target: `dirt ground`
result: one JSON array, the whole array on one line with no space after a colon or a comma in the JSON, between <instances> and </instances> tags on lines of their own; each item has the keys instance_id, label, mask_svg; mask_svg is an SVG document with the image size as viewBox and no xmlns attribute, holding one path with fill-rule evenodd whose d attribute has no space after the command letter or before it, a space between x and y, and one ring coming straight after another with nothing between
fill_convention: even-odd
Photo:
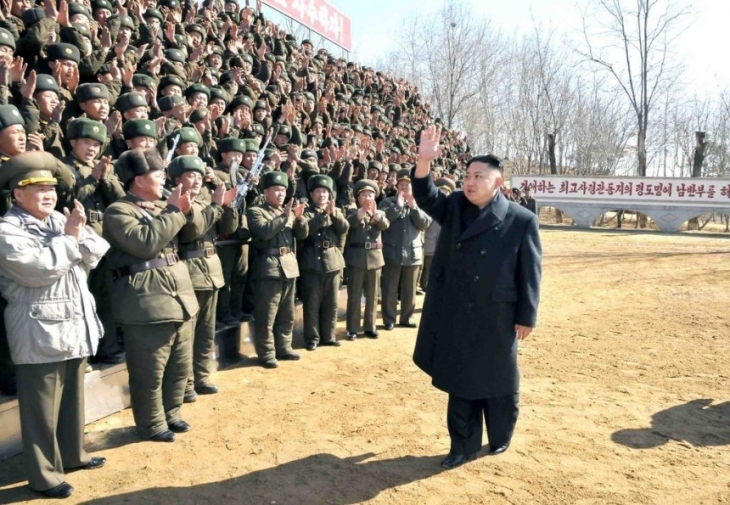
<instances>
[{"instance_id":1,"label":"dirt ground","mask_svg":"<svg viewBox=\"0 0 730 505\"><path fill-rule=\"evenodd\" d=\"M483 457L454 471L442 472L437 465L450 447L445 425L446 395L431 388L428 378L410 362L416 330L384 332L378 341L364 339L306 354L299 363L285 363L275 372L245 365L218 373L216 380L223 392L184 407L184 417L194 428L171 445L137 441L129 409L87 427L88 449L109 459L104 469L70 474L67 479L77 490L68 502L102 504L354 504L705 504L730 503L730 290L730 240L700 236L544 230L544 287L538 330L521 347L521 413L511 448L499 457ZM0 503L21 503L37 496L25 488L20 456L0 464Z\"/></svg>"}]
</instances>

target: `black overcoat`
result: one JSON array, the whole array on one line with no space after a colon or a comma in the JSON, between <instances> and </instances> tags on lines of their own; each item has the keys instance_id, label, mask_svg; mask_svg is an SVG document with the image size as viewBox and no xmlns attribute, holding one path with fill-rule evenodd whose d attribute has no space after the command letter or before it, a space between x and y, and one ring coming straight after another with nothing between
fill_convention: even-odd
<instances>
[{"instance_id":1,"label":"black overcoat","mask_svg":"<svg viewBox=\"0 0 730 505\"><path fill-rule=\"evenodd\" d=\"M461 191L447 196L438 190L430 177L412 179L413 193L419 206L442 226L432 264L414 355L414 363L430 376L435 387L448 393L466 399L492 398L519 393L515 324L535 327L538 307L541 270L541 249L537 216L498 193L493 202L467 228L462 222L462 213L472 205Z\"/></svg>"}]
</instances>

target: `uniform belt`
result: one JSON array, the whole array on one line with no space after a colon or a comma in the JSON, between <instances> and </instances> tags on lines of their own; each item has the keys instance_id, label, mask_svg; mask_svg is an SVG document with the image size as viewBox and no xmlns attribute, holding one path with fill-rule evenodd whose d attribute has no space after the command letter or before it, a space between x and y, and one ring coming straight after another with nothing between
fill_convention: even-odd
<instances>
[{"instance_id":1,"label":"uniform belt","mask_svg":"<svg viewBox=\"0 0 730 505\"><path fill-rule=\"evenodd\" d=\"M283 256L292 252L291 247L279 247L281 248L261 249L257 249L257 253L261 255L274 256Z\"/></svg>"},{"instance_id":2,"label":"uniform belt","mask_svg":"<svg viewBox=\"0 0 730 505\"><path fill-rule=\"evenodd\" d=\"M169 253L163 258L158 258L117 269L112 272L115 277L121 277L133 275L141 272L166 266L171 266L179 262L181 260L176 253Z\"/></svg>"},{"instance_id":3,"label":"uniform belt","mask_svg":"<svg viewBox=\"0 0 730 505\"><path fill-rule=\"evenodd\" d=\"M318 247L324 249L328 249L334 247L335 247L335 245L332 241L326 240L320 243L312 242L305 242L304 246L307 247Z\"/></svg>"},{"instance_id":4,"label":"uniform belt","mask_svg":"<svg viewBox=\"0 0 730 505\"><path fill-rule=\"evenodd\" d=\"M383 247L383 243L381 242L365 242L363 243L350 243L349 246L355 248L363 248L367 250L376 249L382 249Z\"/></svg>"},{"instance_id":5,"label":"uniform belt","mask_svg":"<svg viewBox=\"0 0 730 505\"><path fill-rule=\"evenodd\" d=\"M179 252L178 254L180 259L182 260L198 258L209 258L216 255L216 251L214 247L208 247L203 249Z\"/></svg>"},{"instance_id":6,"label":"uniform belt","mask_svg":"<svg viewBox=\"0 0 730 505\"><path fill-rule=\"evenodd\" d=\"M103 219L103 212L99 211L91 210L89 211L88 212L88 223L90 224L97 223L101 223Z\"/></svg>"}]
</instances>

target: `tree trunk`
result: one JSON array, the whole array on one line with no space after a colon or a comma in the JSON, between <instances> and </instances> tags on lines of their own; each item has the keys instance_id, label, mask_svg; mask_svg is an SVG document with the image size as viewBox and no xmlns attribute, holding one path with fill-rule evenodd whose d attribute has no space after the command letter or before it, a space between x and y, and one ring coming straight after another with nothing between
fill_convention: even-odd
<instances>
[{"instance_id":1,"label":"tree trunk","mask_svg":"<svg viewBox=\"0 0 730 505\"><path fill-rule=\"evenodd\" d=\"M557 175L557 166L555 150L556 146L555 137L555 133L550 133L547 135L548 143L548 152L550 167L550 173L553 175Z\"/></svg>"},{"instance_id":2,"label":"tree trunk","mask_svg":"<svg viewBox=\"0 0 730 505\"><path fill-rule=\"evenodd\" d=\"M640 130L637 137L637 159L638 163L637 174L640 177L646 177L647 169L646 137L646 131Z\"/></svg>"},{"instance_id":3,"label":"tree trunk","mask_svg":"<svg viewBox=\"0 0 730 505\"><path fill-rule=\"evenodd\" d=\"M702 175L702 167L705 156L706 143L705 139L706 133L698 131L695 133L696 137L696 143L693 156L692 169L692 178L700 178ZM705 227L700 228L698 218L693 218L688 221L688 230L700 230Z\"/></svg>"}]
</instances>

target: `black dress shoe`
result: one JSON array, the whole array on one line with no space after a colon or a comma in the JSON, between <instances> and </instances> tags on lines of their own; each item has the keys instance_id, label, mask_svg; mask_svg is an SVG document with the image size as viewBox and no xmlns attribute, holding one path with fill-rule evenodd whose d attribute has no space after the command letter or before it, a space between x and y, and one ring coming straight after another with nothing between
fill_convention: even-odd
<instances>
[{"instance_id":1,"label":"black dress shoe","mask_svg":"<svg viewBox=\"0 0 730 505\"><path fill-rule=\"evenodd\" d=\"M394 328L394 324L390 323L384 325L384 329L388 331L392 331Z\"/></svg>"},{"instance_id":2,"label":"black dress shoe","mask_svg":"<svg viewBox=\"0 0 730 505\"><path fill-rule=\"evenodd\" d=\"M173 423L168 423L168 427L171 432L176 433L184 433L190 431L191 427L188 423L183 420L172 422Z\"/></svg>"},{"instance_id":3,"label":"black dress shoe","mask_svg":"<svg viewBox=\"0 0 730 505\"><path fill-rule=\"evenodd\" d=\"M357 333L355 332L347 332L347 334L346 336L347 340L354 341L356 338L357 340Z\"/></svg>"},{"instance_id":4,"label":"black dress shoe","mask_svg":"<svg viewBox=\"0 0 730 505\"><path fill-rule=\"evenodd\" d=\"M196 392L192 392L194 393L184 395L183 403L195 403L197 400L198 396Z\"/></svg>"},{"instance_id":5,"label":"black dress shoe","mask_svg":"<svg viewBox=\"0 0 730 505\"><path fill-rule=\"evenodd\" d=\"M274 369L278 368L278 361L275 359L269 359L271 360L264 361L261 363L264 368L269 369Z\"/></svg>"},{"instance_id":6,"label":"black dress shoe","mask_svg":"<svg viewBox=\"0 0 730 505\"><path fill-rule=\"evenodd\" d=\"M510 443L509 442L503 445L494 447L490 445L489 448L490 446L488 453L489 456L495 456L505 452L509 447Z\"/></svg>"},{"instance_id":7,"label":"black dress shoe","mask_svg":"<svg viewBox=\"0 0 730 505\"><path fill-rule=\"evenodd\" d=\"M80 467L73 468L72 470L87 470L96 469L100 468L104 466L106 462L106 457L92 457L90 461L86 464Z\"/></svg>"},{"instance_id":8,"label":"black dress shoe","mask_svg":"<svg viewBox=\"0 0 730 505\"><path fill-rule=\"evenodd\" d=\"M196 393L202 395L210 395L217 394L219 391L219 387L216 385L206 385L204 386L196 387L195 390Z\"/></svg>"},{"instance_id":9,"label":"black dress shoe","mask_svg":"<svg viewBox=\"0 0 730 505\"><path fill-rule=\"evenodd\" d=\"M306 350L309 351L313 351L317 349L317 344L313 342L306 345Z\"/></svg>"},{"instance_id":10,"label":"black dress shoe","mask_svg":"<svg viewBox=\"0 0 730 505\"><path fill-rule=\"evenodd\" d=\"M276 357L278 360L291 361L296 361L301 359L301 356L298 354L291 351Z\"/></svg>"},{"instance_id":11,"label":"black dress shoe","mask_svg":"<svg viewBox=\"0 0 730 505\"><path fill-rule=\"evenodd\" d=\"M74 490L72 486L65 482L63 482L55 487L39 492L48 498L61 499L70 497Z\"/></svg>"},{"instance_id":12,"label":"black dress shoe","mask_svg":"<svg viewBox=\"0 0 730 505\"><path fill-rule=\"evenodd\" d=\"M368 338L375 339L379 338L379 332L377 331L365 331L364 333Z\"/></svg>"},{"instance_id":13,"label":"black dress shoe","mask_svg":"<svg viewBox=\"0 0 730 505\"><path fill-rule=\"evenodd\" d=\"M170 430L166 430L153 436L148 440L155 442L174 442L175 438L175 434Z\"/></svg>"},{"instance_id":14,"label":"black dress shoe","mask_svg":"<svg viewBox=\"0 0 730 505\"><path fill-rule=\"evenodd\" d=\"M440 466L445 469L452 469L460 466L465 463L476 459L477 452L465 455L461 454L452 453L450 452L445 459L441 462Z\"/></svg>"},{"instance_id":15,"label":"black dress shoe","mask_svg":"<svg viewBox=\"0 0 730 505\"><path fill-rule=\"evenodd\" d=\"M336 340L330 340L332 341L320 342L319 346L332 346L337 347L341 346L340 342L339 342Z\"/></svg>"},{"instance_id":16,"label":"black dress shoe","mask_svg":"<svg viewBox=\"0 0 730 505\"><path fill-rule=\"evenodd\" d=\"M400 322L399 325L400 327L415 328L417 327L417 323L411 320L410 320L406 322Z\"/></svg>"}]
</instances>

